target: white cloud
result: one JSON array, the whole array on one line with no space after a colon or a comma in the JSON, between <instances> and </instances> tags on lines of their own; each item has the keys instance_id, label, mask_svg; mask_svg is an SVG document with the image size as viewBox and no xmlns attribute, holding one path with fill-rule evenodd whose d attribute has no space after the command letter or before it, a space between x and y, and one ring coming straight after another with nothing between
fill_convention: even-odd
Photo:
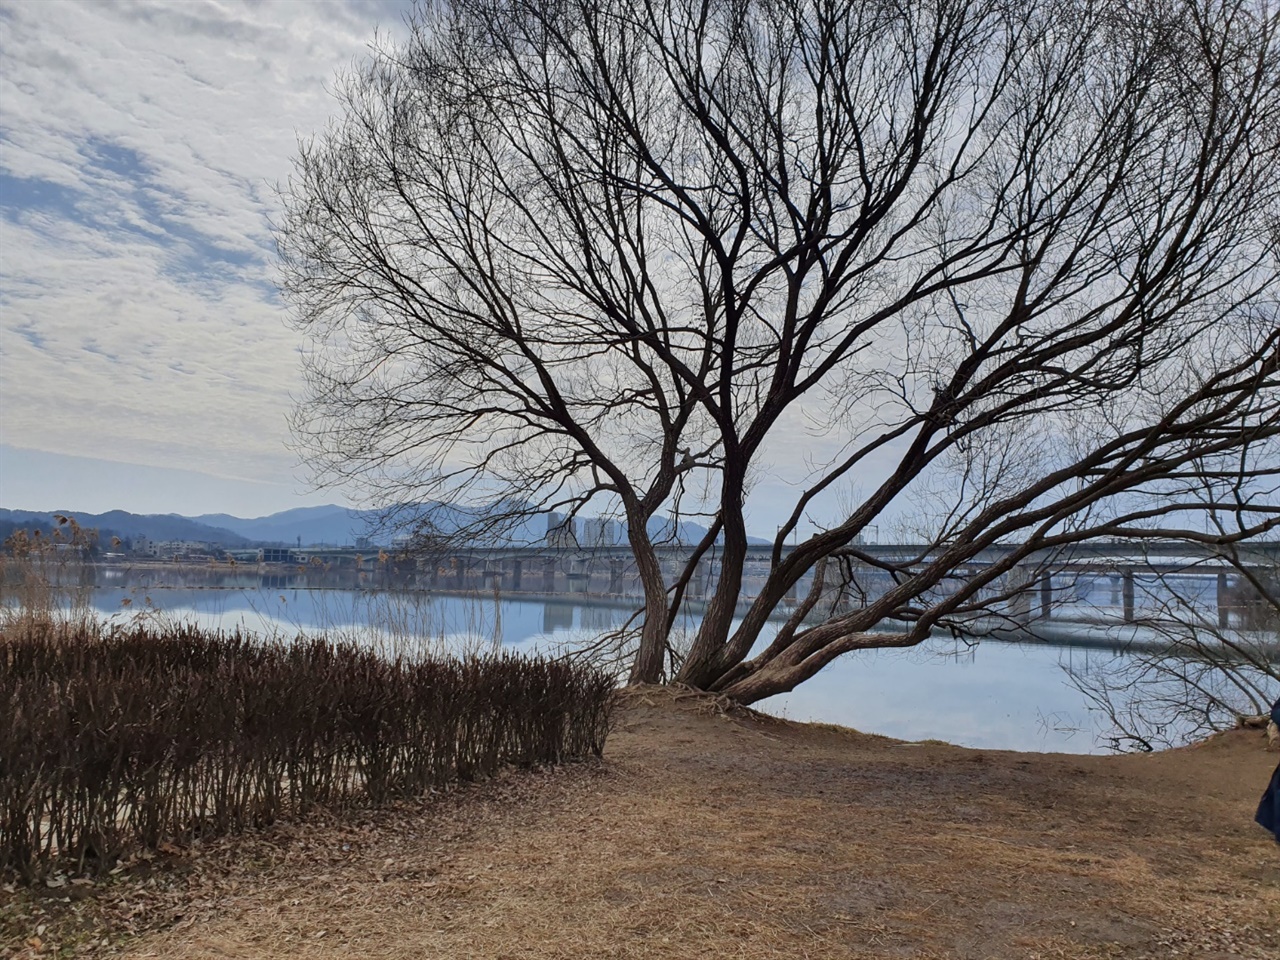
<instances>
[{"instance_id":1,"label":"white cloud","mask_svg":"<svg viewBox=\"0 0 1280 960\"><path fill-rule=\"evenodd\" d=\"M319 3L146 2L133 4L0 3L0 169L6 182L0 324L3 341L3 441L14 446L262 480L278 480L292 468L284 420L299 384L298 342L272 289L275 262L268 222L276 210L272 185L288 176L297 138L322 127L335 107L326 90L338 72L364 53L376 29L398 31L401 4Z\"/></svg>"}]
</instances>

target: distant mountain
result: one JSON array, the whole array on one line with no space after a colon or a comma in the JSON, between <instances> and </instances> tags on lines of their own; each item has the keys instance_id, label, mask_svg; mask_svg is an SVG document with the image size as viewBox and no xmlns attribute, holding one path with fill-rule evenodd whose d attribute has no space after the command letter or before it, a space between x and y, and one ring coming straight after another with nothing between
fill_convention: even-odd
<instances>
[{"instance_id":1,"label":"distant mountain","mask_svg":"<svg viewBox=\"0 0 1280 960\"><path fill-rule=\"evenodd\" d=\"M200 522L225 528L260 543L292 545L351 545L361 538L369 538L373 543L387 545L398 535L413 532L418 522L445 535L473 526L480 535L487 528L480 513L437 503L401 505L389 511L359 510L335 505L297 508L259 518L245 519L223 514L200 515L194 519ZM507 542L538 543L546 533L546 519L536 518L503 530Z\"/></svg>"},{"instance_id":2,"label":"distant mountain","mask_svg":"<svg viewBox=\"0 0 1280 960\"><path fill-rule=\"evenodd\" d=\"M125 539L140 537L163 541L176 540L208 542L227 547L241 547L249 545L249 539L230 530L212 526L178 515L141 515L115 510L102 514L89 514L72 510L40 512L0 509L0 523L7 529L40 529L46 533L56 527L55 514L73 517L83 528L97 529L103 538L115 536Z\"/></svg>"},{"instance_id":3,"label":"distant mountain","mask_svg":"<svg viewBox=\"0 0 1280 960\"><path fill-rule=\"evenodd\" d=\"M184 540L208 542L228 547L243 547L253 544L354 545L358 538L369 537L373 543L388 545L396 534L413 530L415 522L446 535L472 527L478 539L491 533L493 542L522 545L541 544L554 522L551 514L535 513L499 530L487 522L484 511L439 504L403 505L392 512L392 521L383 523L384 515L378 511L352 509L336 505L297 508L258 518L241 518L225 514L207 514L189 518L178 515L140 515L118 510L102 514L88 514L70 510L58 512L74 517L81 526L98 529L103 537L118 536L125 540L141 536L156 540ZM576 523L577 541L583 546L626 543L624 525L612 519L579 518ZM649 535L660 542L698 543L707 531L704 526L682 520L673 539L671 518L657 517L649 521ZM52 513L0 509L0 534L18 528L50 530L54 525ZM756 544L768 542L752 536L749 541Z\"/></svg>"},{"instance_id":4,"label":"distant mountain","mask_svg":"<svg viewBox=\"0 0 1280 960\"><path fill-rule=\"evenodd\" d=\"M323 544L350 545L359 537L367 536L376 525L377 514L371 511L359 511L335 505L295 508L263 517L246 519L223 514L207 514L192 518L197 522L225 529L257 542L293 545L300 539L303 545Z\"/></svg>"}]
</instances>

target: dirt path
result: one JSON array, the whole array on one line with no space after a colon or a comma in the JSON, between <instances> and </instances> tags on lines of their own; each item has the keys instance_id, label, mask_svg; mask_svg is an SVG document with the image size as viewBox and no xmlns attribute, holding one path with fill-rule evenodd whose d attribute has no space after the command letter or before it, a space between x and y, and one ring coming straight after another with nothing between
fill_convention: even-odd
<instances>
[{"instance_id":1,"label":"dirt path","mask_svg":"<svg viewBox=\"0 0 1280 960\"><path fill-rule=\"evenodd\" d=\"M908 744L841 730L718 712L704 700L653 690L632 698L618 714L605 765L511 777L436 803L323 824L282 827L253 840L224 843L98 893L75 905L87 927L77 941L83 949L109 926L137 930L123 950L128 957L343 958L792 958L1280 958L1280 849L1250 822L1255 802L1276 760L1258 731L1227 735L1191 749L1150 756L1105 758L972 751L938 744Z\"/></svg>"}]
</instances>

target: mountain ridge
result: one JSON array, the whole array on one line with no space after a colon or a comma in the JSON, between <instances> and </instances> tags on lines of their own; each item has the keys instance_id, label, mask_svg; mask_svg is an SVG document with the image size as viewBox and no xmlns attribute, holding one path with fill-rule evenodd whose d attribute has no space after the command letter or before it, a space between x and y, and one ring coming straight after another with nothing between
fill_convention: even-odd
<instances>
[{"instance_id":1,"label":"mountain ridge","mask_svg":"<svg viewBox=\"0 0 1280 960\"><path fill-rule=\"evenodd\" d=\"M0 540L19 528L53 529L57 515L74 517L82 527L98 529L104 539L115 535L127 541L139 537L165 541L178 540L205 542L233 548L257 544L295 546L349 546L364 538L385 544L390 542L395 529L383 526L384 511L358 510L337 505L298 507L257 518L242 518L220 513L189 516L178 514L138 514L116 509L98 515L71 510L35 511L0 508ZM439 530L447 532L471 525L483 526L483 513L435 504L400 506L403 517L432 516ZM544 541L550 514L532 513L501 535L501 539L530 545ZM604 537L607 543L625 543L624 531L619 521L601 518L579 518L578 540L585 545L590 537ZM680 542L695 543L707 533L704 526L681 520L678 531ZM671 534L671 518L657 517L650 521L650 536L665 537ZM749 543L764 543L768 541L750 536Z\"/></svg>"},{"instance_id":2,"label":"mountain ridge","mask_svg":"<svg viewBox=\"0 0 1280 960\"><path fill-rule=\"evenodd\" d=\"M112 510L98 515L70 510L46 511L29 511L0 508L0 529L6 538L14 529L32 529L50 530L57 526L56 516L72 517L81 527L98 530L102 540L114 536L126 540L142 537L161 541L184 540L213 543L225 547L243 547L251 544L251 539L228 530L203 524L178 514L140 515L121 510Z\"/></svg>"}]
</instances>

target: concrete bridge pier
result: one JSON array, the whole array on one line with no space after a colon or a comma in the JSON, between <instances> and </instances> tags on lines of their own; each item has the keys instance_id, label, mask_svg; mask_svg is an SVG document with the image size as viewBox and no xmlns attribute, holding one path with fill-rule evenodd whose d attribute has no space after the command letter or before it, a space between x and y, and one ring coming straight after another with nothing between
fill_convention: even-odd
<instances>
[{"instance_id":1,"label":"concrete bridge pier","mask_svg":"<svg viewBox=\"0 0 1280 960\"><path fill-rule=\"evenodd\" d=\"M851 595L851 584L843 578L839 578L836 583L833 595L831 599L830 609L837 614L844 614L849 612L853 606Z\"/></svg>"},{"instance_id":2,"label":"concrete bridge pier","mask_svg":"<svg viewBox=\"0 0 1280 960\"><path fill-rule=\"evenodd\" d=\"M1217 619L1219 629L1226 630L1230 625L1230 614L1231 608L1229 590L1229 583L1226 570L1218 571L1216 586L1216 597Z\"/></svg>"},{"instance_id":3,"label":"concrete bridge pier","mask_svg":"<svg viewBox=\"0 0 1280 960\"><path fill-rule=\"evenodd\" d=\"M592 570L592 558L575 558L570 561L570 568L567 574L569 592L585 594L589 592Z\"/></svg>"},{"instance_id":4,"label":"concrete bridge pier","mask_svg":"<svg viewBox=\"0 0 1280 960\"><path fill-rule=\"evenodd\" d=\"M500 592L504 581L504 564L500 561L497 562L486 562L482 572L482 588L487 592Z\"/></svg>"},{"instance_id":5,"label":"concrete bridge pier","mask_svg":"<svg viewBox=\"0 0 1280 960\"><path fill-rule=\"evenodd\" d=\"M1013 568L1007 576L1008 580L1008 591L1009 595L1006 601L1009 618L1020 624L1028 624L1031 620L1031 600L1030 577L1024 566L1018 565Z\"/></svg>"}]
</instances>

